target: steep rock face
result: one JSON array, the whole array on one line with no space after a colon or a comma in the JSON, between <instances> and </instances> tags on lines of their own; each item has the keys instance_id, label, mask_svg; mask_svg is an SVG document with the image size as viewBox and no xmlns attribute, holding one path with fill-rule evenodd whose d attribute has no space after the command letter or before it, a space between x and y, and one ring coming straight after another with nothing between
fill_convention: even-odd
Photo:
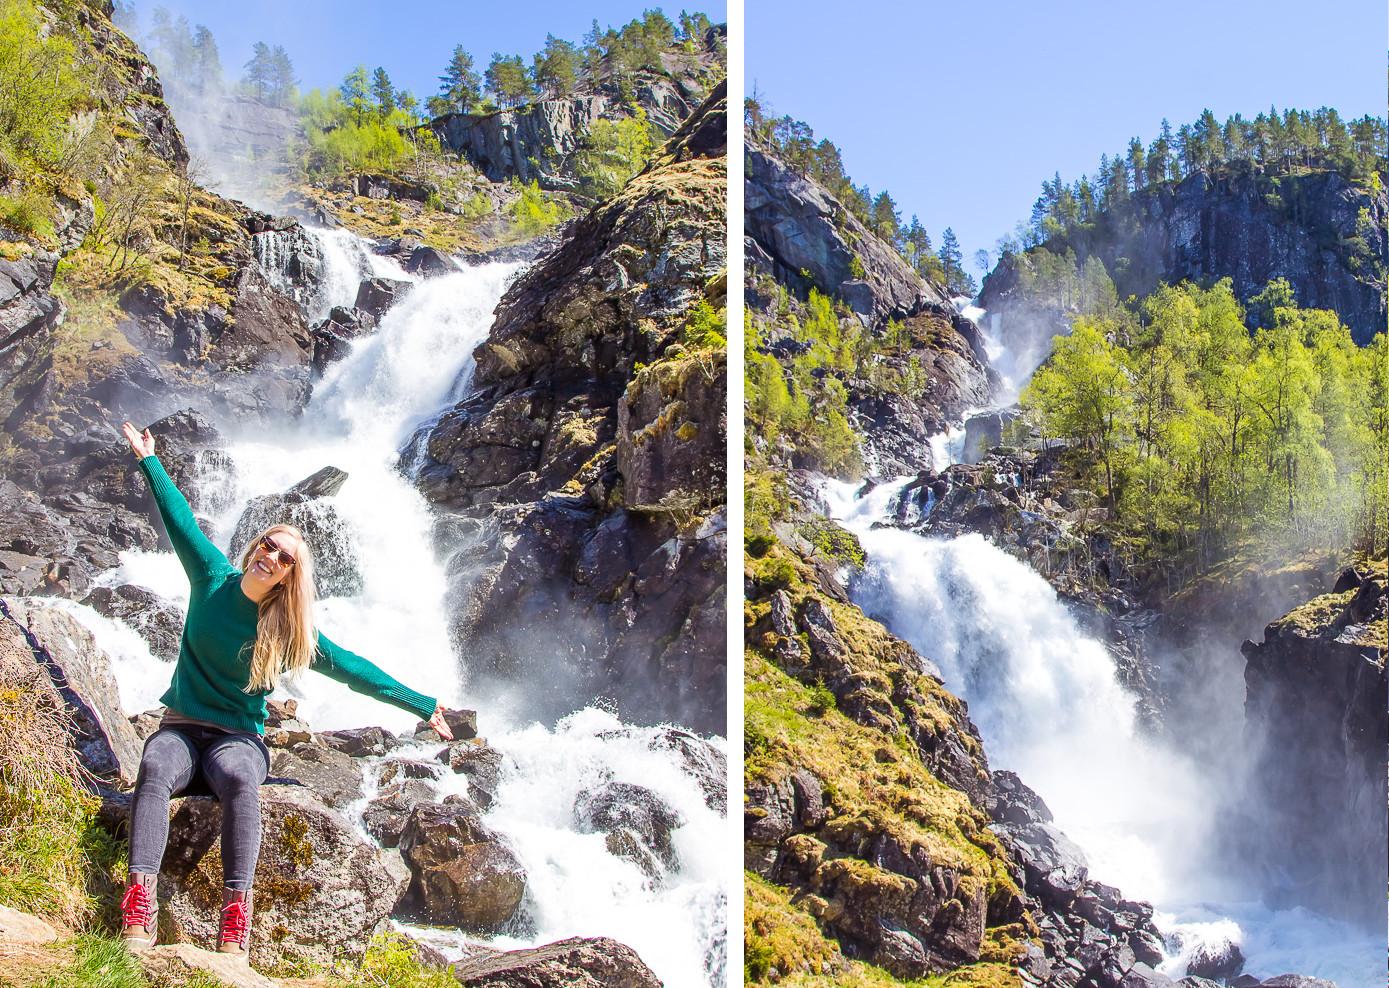
<instances>
[{"instance_id":1,"label":"steep rock face","mask_svg":"<svg viewBox=\"0 0 1389 988\"><path fill-rule=\"evenodd\" d=\"M714 36L724 31L716 27L697 56L673 51L662 57L665 73L642 72L636 78L630 98L625 98L609 83L594 92L541 101L488 114L450 114L436 119L429 125L444 146L466 158L494 183L518 177L522 182L537 181L544 189L571 191L578 187L573 158L597 120L622 120L633 116L633 107L640 107L649 122L664 136L672 135L709 95L708 76L722 76Z\"/></svg>"},{"instance_id":2,"label":"steep rock face","mask_svg":"<svg viewBox=\"0 0 1389 988\"><path fill-rule=\"evenodd\" d=\"M681 343L682 330L698 302L718 303L723 291L726 97L722 83L639 177L576 224L571 238L525 273L502 298L489 339L477 349L473 392L419 436L424 453L413 465L420 488L433 502L454 510L441 529L464 541L450 565L458 607L453 626L461 650L484 677L540 679L553 690L549 713L571 710L576 690L589 697L622 680L632 716L679 719L703 730L723 723L722 615L724 354ZM537 653L562 660L537 678Z\"/></svg>"},{"instance_id":3,"label":"steep rock face","mask_svg":"<svg viewBox=\"0 0 1389 988\"><path fill-rule=\"evenodd\" d=\"M1372 930L1383 925L1386 830L1385 750L1389 740L1385 712L1389 697L1386 681L1386 636L1389 632L1389 600L1382 561L1374 572L1344 574L1333 593L1319 596L1268 625L1260 643L1245 642L1246 732L1258 751L1253 782L1261 797L1257 803L1275 816L1248 822L1266 835L1268 892L1277 904L1307 905L1360 922Z\"/></svg>"},{"instance_id":4,"label":"steep rock face","mask_svg":"<svg viewBox=\"0 0 1389 988\"><path fill-rule=\"evenodd\" d=\"M1072 248L1079 263L1093 255L1104 262L1121 298L1134 293L1142 298L1161 283L1206 282L1230 276L1237 297L1245 301L1276 277L1289 280L1301 306L1335 310L1361 345L1386 328L1386 299L1382 273L1389 202L1383 189L1375 196L1332 171L1278 179L1237 171L1215 173L1195 172L1181 182L1143 190L1122 208L1102 215L1093 229L1070 234L1048 243L1044 248L1060 255ZM1005 336L1009 325L1038 319L1060 331L1065 310L1052 300L1037 299L1027 290L1027 257L1008 256L985 280L979 303L1000 317ZM1354 254L1346 244L1359 238L1365 247Z\"/></svg>"},{"instance_id":5,"label":"steep rock face","mask_svg":"<svg viewBox=\"0 0 1389 988\"><path fill-rule=\"evenodd\" d=\"M865 376L843 373L855 429L860 435L869 469L876 476L896 475L931 466L927 441L968 409L988 403L993 381L978 328L958 314L942 288L919 277L892 247L877 237L828 192L765 149L752 145L747 150L744 195L748 270L755 275L748 288L748 306L764 312L772 302L758 275L804 299L813 287L847 305L867 333L885 337L891 321L901 322L904 344L898 352L882 355L878 366L899 373L907 370L922 383L907 391L884 388ZM799 342L771 331L765 341L769 351L779 355L795 354Z\"/></svg>"}]
</instances>

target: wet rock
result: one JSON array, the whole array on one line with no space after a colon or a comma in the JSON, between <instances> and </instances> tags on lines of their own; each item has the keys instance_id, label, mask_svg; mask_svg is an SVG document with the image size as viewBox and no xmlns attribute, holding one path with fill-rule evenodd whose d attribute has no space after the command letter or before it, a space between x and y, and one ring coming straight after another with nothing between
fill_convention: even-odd
<instances>
[{"instance_id":1,"label":"wet rock","mask_svg":"<svg viewBox=\"0 0 1389 988\"><path fill-rule=\"evenodd\" d=\"M469 741L461 741L450 745L439 754L439 760L444 762L456 773L464 775L467 780L469 797L481 808L486 809L492 805L500 788L503 758L501 752L486 745L479 745Z\"/></svg>"},{"instance_id":2,"label":"wet rock","mask_svg":"<svg viewBox=\"0 0 1389 988\"><path fill-rule=\"evenodd\" d=\"M678 753L684 770L696 780L704 795L706 805L722 813L726 812L727 798L727 760L722 750L711 743L695 735L677 728L664 727L648 746L654 750L672 750Z\"/></svg>"},{"instance_id":3,"label":"wet rock","mask_svg":"<svg viewBox=\"0 0 1389 988\"><path fill-rule=\"evenodd\" d=\"M407 272L425 277L435 277L460 271L458 263L450 256L435 248L421 245L412 251L403 266Z\"/></svg>"},{"instance_id":4,"label":"wet rock","mask_svg":"<svg viewBox=\"0 0 1389 988\"><path fill-rule=\"evenodd\" d=\"M253 886L256 935L251 940L251 963L263 967L301 959L329 964L337 952L360 953L381 922L392 913L405 890L405 882L385 865L377 848L360 836L346 818L323 804L312 792L301 786L261 786L262 843ZM216 936L221 899L221 804L204 796L174 800L168 846L161 873L161 942L211 943Z\"/></svg>"},{"instance_id":5,"label":"wet rock","mask_svg":"<svg viewBox=\"0 0 1389 988\"><path fill-rule=\"evenodd\" d=\"M401 744L400 740L392 733L380 727L366 727L333 731L321 732L318 736L320 743L350 756L356 757L384 755Z\"/></svg>"},{"instance_id":6,"label":"wet rock","mask_svg":"<svg viewBox=\"0 0 1389 988\"><path fill-rule=\"evenodd\" d=\"M673 831L685 822L677 812L651 790L627 783L609 782L594 790L585 790L580 793L574 806L574 819L581 832L605 832L609 852L632 860L653 877L676 864L672 838Z\"/></svg>"},{"instance_id":7,"label":"wet rock","mask_svg":"<svg viewBox=\"0 0 1389 988\"><path fill-rule=\"evenodd\" d=\"M337 491L346 479L346 473L331 467L326 467L279 494L265 495L250 499L238 520L231 541L229 557L235 565L240 560L253 538L274 524L291 524L300 529L313 555L316 592L319 597L352 596L360 593L364 586L353 532L332 503L323 499Z\"/></svg>"},{"instance_id":8,"label":"wet rock","mask_svg":"<svg viewBox=\"0 0 1389 988\"><path fill-rule=\"evenodd\" d=\"M341 810L363 795L363 781L360 764L349 756L329 748L311 743L298 743L287 748L277 749L272 755L271 774L294 780L309 788L329 806Z\"/></svg>"},{"instance_id":9,"label":"wet rock","mask_svg":"<svg viewBox=\"0 0 1389 988\"><path fill-rule=\"evenodd\" d=\"M455 741L470 740L477 737L477 712L472 710L444 708L443 714L445 723L449 727ZM443 739L424 721L417 721L413 738L418 741L437 741Z\"/></svg>"},{"instance_id":10,"label":"wet rock","mask_svg":"<svg viewBox=\"0 0 1389 988\"><path fill-rule=\"evenodd\" d=\"M377 771L377 784L383 787L408 779L423 780L437 780L442 776L443 770L438 764L420 760L400 758L391 758L382 762Z\"/></svg>"},{"instance_id":11,"label":"wet rock","mask_svg":"<svg viewBox=\"0 0 1389 988\"><path fill-rule=\"evenodd\" d=\"M437 798L436 788L424 780L407 779L398 782L381 791L363 810L363 826L385 847L396 848L415 805L433 801Z\"/></svg>"},{"instance_id":12,"label":"wet rock","mask_svg":"<svg viewBox=\"0 0 1389 988\"><path fill-rule=\"evenodd\" d=\"M515 916L526 890L526 876L519 862L499 836L484 826L472 805L425 803L414 807L400 837L400 849L414 876L409 893L408 908L429 922L455 925L477 933L495 933Z\"/></svg>"},{"instance_id":13,"label":"wet rock","mask_svg":"<svg viewBox=\"0 0 1389 988\"><path fill-rule=\"evenodd\" d=\"M353 342L376 331L378 319L370 313L355 307L334 306L327 317L313 327L312 331L313 349L312 363L315 370L321 374L329 365L345 357L350 351Z\"/></svg>"},{"instance_id":14,"label":"wet rock","mask_svg":"<svg viewBox=\"0 0 1389 988\"><path fill-rule=\"evenodd\" d=\"M134 630L145 640L154 656L171 663L178 659L185 615L181 607L142 587L126 584L115 588L96 587L82 602L105 616L119 620Z\"/></svg>"},{"instance_id":15,"label":"wet rock","mask_svg":"<svg viewBox=\"0 0 1389 988\"><path fill-rule=\"evenodd\" d=\"M1217 981L1225 981L1233 978L1242 972L1245 960L1239 945L1227 939L1217 942L1203 943L1193 951L1187 964L1186 973L1192 976L1201 977Z\"/></svg>"},{"instance_id":16,"label":"wet rock","mask_svg":"<svg viewBox=\"0 0 1389 988\"><path fill-rule=\"evenodd\" d=\"M364 313L377 323L391 307L414 287L414 282L384 278L372 278L361 281L354 303L354 308Z\"/></svg>"},{"instance_id":17,"label":"wet rock","mask_svg":"<svg viewBox=\"0 0 1389 988\"><path fill-rule=\"evenodd\" d=\"M1088 870L1082 850L1055 826L1045 823L1020 825L1000 825L998 829L1010 839L1026 872L1028 893L1039 897L1051 907L1063 910L1069 907L1084 887Z\"/></svg>"},{"instance_id":18,"label":"wet rock","mask_svg":"<svg viewBox=\"0 0 1389 988\"><path fill-rule=\"evenodd\" d=\"M119 690L106 653L100 649L91 633L68 613L38 598L0 597L0 668L18 681L31 681L35 688L51 694L71 720L71 742L86 769L108 784L129 785L135 781L143 746L119 705Z\"/></svg>"},{"instance_id":19,"label":"wet rock","mask_svg":"<svg viewBox=\"0 0 1389 988\"><path fill-rule=\"evenodd\" d=\"M454 975L462 984L471 988L660 988L662 983L631 948L608 938L583 939L573 938L538 947L469 957L454 964Z\"/></svg>"}]
</instances>

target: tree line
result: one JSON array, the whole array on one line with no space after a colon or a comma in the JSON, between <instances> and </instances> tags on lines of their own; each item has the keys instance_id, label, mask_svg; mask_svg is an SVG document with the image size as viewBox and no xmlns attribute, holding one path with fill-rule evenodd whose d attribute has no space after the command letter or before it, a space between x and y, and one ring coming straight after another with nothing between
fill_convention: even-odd
<instances>
[{"instance_id":1,"label":"tree line","mask_svg":"<svg viewBox=\"0 0 1389 988\"><path fill-rule=\"evenodd\" d=\"M774 117L765 97L757 92L745 99L745 132L749 138L772 150L790 167L804 177L811 178L832 194L846 209L883 241L893 246L921 277L944 285L951 295L975 296L978 286L967 270L958 239L949 226L944 230L938 250L916 215L904 223L898 205L886 189L875 194L867 184L855 185L845 168L840 149L828 138L817 139L811 125L786 115ZM972 261L984 273L990 268L988 252L978 251Z\"/></svg>"},{"instance_id":2,"label":"tree line","mask_svg":"<svg viewBox=\"0 0 1389 988\"><path fill-rule=\"evenodd\" d=\"M1070 442L1075 462L1103 493L1115 522L1128 536L1144 562L1204 569L1247 548L1297 550L1313 547L1345 546L1384 551L1389 471L1383 451L1389 448L1389 337L1380 333L1369 347L1359 348L1333 311L1299 308L1287 280L1274 280L1244 308L1226 278L1208 289L1191 285L1163 286L1132 309L1114 307L1077 318L1069 335L1056 338L1051 358L1037 370L1020 399L1027 418L1047 435Z\"/></svg>"},{"instance_id":3,"label":"tree line","mask_svg":"<svg viewBox=\"0 0 1389 988\"><path fill-rule=\"evenodd\" d=\"M1273 108L1251 120L1237 113L1221 123L1208 108L1194 123L1181 125L1175 132L1165 118L1158 135L1147 147L1135 136L1120 153L1102 155L1096 171L1067 183L1057 174L1042 183L1042 193L1034 204L1029 220L1000 242L1000 253L1016 253L1095 221L1102 212L1111 210L1147 188L1180 182L1188 175L1232 166L1254 169L1276 176L1311 170L1336 170L1362 185L1385 180L1386 120L1367 115L1347 123L1335 109L1324 107L1311 111Z\"/></svg>"}]
</instances>

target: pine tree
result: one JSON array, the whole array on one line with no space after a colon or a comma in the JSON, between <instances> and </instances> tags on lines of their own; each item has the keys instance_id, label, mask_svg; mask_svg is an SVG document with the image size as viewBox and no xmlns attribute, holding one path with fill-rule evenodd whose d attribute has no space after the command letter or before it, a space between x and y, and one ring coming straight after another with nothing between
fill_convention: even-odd
<instances>
[{"instance_id":1,"label":"pine tree","mask_svg":"<svg viewBox=\"0 0 1389 988\"><path fill-rule=\"evenodd\" d=\"M256 42L253 47L253 56L245 65L246 73L243 78L243 84L256 100L264 101L273 90L274 70L274 61L270 46L263 42Z\"/></svg>"},{"instance_id":2,"label":"pine tree","mask_svg":"<svg viewBox=\"0 0 1389 988\"><path fill-rule=\"evenodd\" d=\"M574 44L547 34L545 48L534 56L533 73L536 85L552 99L569 95L576 88L579 63L579 56Z\"/></svg>"},{"instance_id":3,"label":"pine tree","mask_svg":"<svg viewBox=\"0 0 1389 988\"><path fill-rule=\"evenodd\" d=\"M278 107L288 106L294 99L297 87L292 61L284 47L276 45L272 50L270 56L270 76L269 99L272 104Z\"/></svg>"},{"instance_id":4,"label":"pine tree","mask_svg":"<svg viewBox=\"0 0 1389 988\"><path fill-rule=\"evenodd\" d=\"M395 90L386 71L383 67L377 67L373 73L371 86L378 116L383 119L387 118L396 107L397 103Z\"/></svg>"},{"instance_id":5,"label":"pine tree","mask_svg":"<svg viewBox=\"0 0 1389 988\"><path fill-rule=\"evenodd\" d=\"M481 97L481 80L474 68L473 57L460 45L456 45L444 74L438 78L441 84L439 95L429 100L430 114L440 116L450 112L469 113Z\"/></svg>"},{"instance_id":6,"label":"pine tree","mask_svg":"<svg viewBox=\"0 0 1389 988\"><path fill-rule=\"evenodd\" d=\"M494 53L485 75L487 89L496 99L498 104L504 107L513 107L523 104L532 94L533 90L529 72L519 55L503 56L499 53Z\"/></svg>"},{"instance_id":7,"label":"pine tree","mask_svg":"<svg viewBox=\"0 0 1389 988\"><path fill-rule=\"evenodd\" d=\"M952 228L947 228L943 233L939 255L944 272L947 289L951 294L961 294L965 277L962 252Z\"/></svg>"},{"instance_id":8,"label":"pine tree","mask_svg":"<svg viewBox=\"0 0 1389 988\"><path fill-rule=\"evenodd\" d=\"M200 95L215 92L222 88L222 69L218 49L212 32L204 25L200 24L196 26L192 41L192 45L195 53L194 88Z\"/></svg>"}]
</instances>

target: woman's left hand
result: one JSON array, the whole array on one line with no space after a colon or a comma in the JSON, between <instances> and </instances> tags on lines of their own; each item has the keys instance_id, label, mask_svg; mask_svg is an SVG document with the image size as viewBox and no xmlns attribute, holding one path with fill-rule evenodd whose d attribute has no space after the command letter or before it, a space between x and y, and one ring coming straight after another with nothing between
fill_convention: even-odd
<instances>
[{"instance_id":1,"label":"woman's left hand","mask_svg":"<svg viewBox=\"0 0 1389 988\"><path fill-rule=\"evenodd\" d=\"M445 741L453 741L453 736L452 732L444 718L444 711L442 706L438 706L428 722L428 726L437 732Z\"/></svg>"}]
</instances>

